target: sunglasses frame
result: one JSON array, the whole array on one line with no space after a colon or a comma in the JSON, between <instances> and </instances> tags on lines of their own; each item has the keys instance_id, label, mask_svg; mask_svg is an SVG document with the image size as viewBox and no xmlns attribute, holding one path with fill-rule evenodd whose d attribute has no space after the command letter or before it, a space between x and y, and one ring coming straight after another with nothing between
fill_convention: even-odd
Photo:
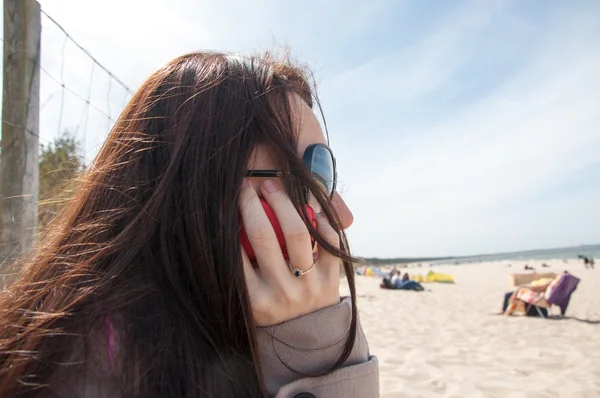
<instances>
[{"instance_id":1,"label":"sunglasses frame","mask_svg":"<svg viewBox=\"0 0 600 398\"><path fill-rule=\"evenodd\" d=\"M327 150L331 156L333 167L333 176L332 189L329 195L331 200L333 198L337 184L337 171L336 160L331 149L328 145L321 143L315 143L306 147L302 159L303 164L310 172L314 174L311 167L313 155L316 149L323 148ZM273 169L271 170L247 170L246 177L272 178L277 177L281 177L289 173Z\"/></svg>"}]
</instances>

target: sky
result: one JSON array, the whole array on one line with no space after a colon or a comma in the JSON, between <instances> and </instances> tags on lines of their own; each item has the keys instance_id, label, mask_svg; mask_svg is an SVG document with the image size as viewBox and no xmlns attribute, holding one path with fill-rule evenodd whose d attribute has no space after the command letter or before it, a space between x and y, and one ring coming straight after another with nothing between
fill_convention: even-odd
<instances>
[{"instance_id":1,"label":"sky","mask_svg":"<svg viewBox=\"0 0 600 398\"><path fill-rule=\"evenodd\" d=\"M423 0L331 1L113 0L39 0L43 10L115 76L133 91L157 68L183 53L207 49L243 53L289 46L293 57L314 71L338 168L340 192L354 213L356 222L347 230L353 252L360 256L395 257L469 255L600 243L600 1L441 1ZM128 91L91 61L46 17L42 15L41 142L51 141L63 130L74 132L82 143L86 159L92 159L129 96ZM65 84L76 96L62 88L53 78Z\"/></svg>"}]
</instances>

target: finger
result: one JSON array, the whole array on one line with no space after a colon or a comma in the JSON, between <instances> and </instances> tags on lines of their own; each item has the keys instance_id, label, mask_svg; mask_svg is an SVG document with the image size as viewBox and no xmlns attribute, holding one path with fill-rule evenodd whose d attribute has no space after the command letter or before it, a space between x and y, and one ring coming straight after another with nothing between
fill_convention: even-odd
<instances>
[{"instance_id":1,"label":"finger","mask_svg":"<svg viewBox=\"0 0 600 398\"><path fill-rule=\"evenodd\" d=\"M318 252L318 257L317 261L319 265L319 273L323 275L327 278L339 279L340 270L339 263L339 258L334 254L328 251L321 245L319 245ZM340 238L338 234L328 222L326 218L322 215L318 213L317 218L317 230L322 237L335 248L339 250L340 244Z\"/></svg>"},{"instance_id":2,"label":"finger","mask_svg":"<svg viewBox=\"0 0 600 398\"><path fill-rule=\"evenodd\" d=\"M268 289L265 285L260 276L260 272L253 267L245 250L241 247L244 272L251 308L255 321L258 326L265 326L269 324L272 302Z\"/></svg>"},{"instance_id":3,"label":"finger","mask_svg":"<svg viewBox=\"0 0 600 398\"><path fill-rule=\"evenodd\" d=\"M274 278L280 280L284 279L288 276L289 270L284 266L285 262L275 233L255 190L250 183L246 183L242 188L240 194L240 212L242 217L242 221L251 245L255 253L261 274L266 281L268 281Z\"/></svg>"},{"instance_id":4,"label":"finger","mask_svg":"<svg viewBox=\"0 0 600 398\"><path fill-rule=\"evenodd\" d=\"M311 237L305 224L302 218L282 187L273 181L267 180L262 184L261 188L266 200L273 209L276 215L285 238L290 263L293 268L298 268L304 271L309 270L313 264Z\"/></svg>"},{"instance_id":5,"label":"finger","mask_svg":"<svg viewBox=\"0 0 600 398\"><path fill-rule=\"evenodd\" d=\"M245 279L248 289L250 295L253 295L259 287L259 276L256 271L253 267L249 258L243 247L241 247L242 258L243 268Z\"/></svg>"}]
</instances>

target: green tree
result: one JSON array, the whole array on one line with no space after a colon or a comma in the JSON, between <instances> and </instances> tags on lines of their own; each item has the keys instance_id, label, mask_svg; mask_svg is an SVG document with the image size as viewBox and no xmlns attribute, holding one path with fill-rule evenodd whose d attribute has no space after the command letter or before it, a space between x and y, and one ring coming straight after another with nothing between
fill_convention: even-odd
<instances>
[{"instance_id":1,"label":"green tree","mask_svg":"<svg viewBox=\"0 0 600 398\"><path fill-rule=\"evenodd\" d=\"M67 131L53 141L54 142L46 146L42 144L39 162L39 215L38 224L40 228L45 228L54 217L62 208L67 200L71 197L73 191L68 188L74 184L76 176L84 170L85 168L79 142L73 134Z\"/></svg>"}]
</instances>

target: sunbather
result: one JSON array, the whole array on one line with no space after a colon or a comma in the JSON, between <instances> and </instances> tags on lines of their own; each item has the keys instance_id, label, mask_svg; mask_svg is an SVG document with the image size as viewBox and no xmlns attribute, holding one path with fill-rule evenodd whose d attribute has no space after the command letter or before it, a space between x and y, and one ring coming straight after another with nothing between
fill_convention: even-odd
<instances>
[{"instance_id":1,"label":"sunbather","mask_svg":"<svg viewBox=\"0 0 600 398\"><path fill-rule=\"evenodd\" d=\"M580 280L566 271L564 273L553 278L544 278L533 281L529 284L520 286L512 293L505 295L505 304L503 311L503 315L510 315L517 310L521 310L527 314L532 310L545 317L548 313L543 309L549 309L552 304L559 307L562 315L564 315L570 300L571 295L579 283Z\"/></svg>"},{"instance_id":2,"label":"sunbather","mask_svg":"<svg viewBox=\"0 0 600 398\"><path fill-rule=\"evenodd\" d=\"M510 291L510 292L505 293L502 307L502 311L498 314L500 315L504 315L506 311L509 306L511 297L514 293L514 291ZM530 306L525 308L526 312L525 313L526 316L537 317L541 316L540 315L533 306ZM547 316L547 311L545 308L541 308L540 310L543 316Z\"/></svg>"},{"instance_id":3,"label":"sunbather","mask_svg":"<svg viewBox=\"0 0 600 398\"><path fill-rule=\"evenodd\" d=\"M424 287L419 283L414 281L408 280L404 280L397 275L392 276L394 277L385 277L382 281L380 285L381 288L389 289L408 290L423 291Z\"/></svg>"},{"instance_id":4,"label":"sunbather","mask_svg":"<svg viewBox=\"0 0 600 398\"><path fill-rule=\"evenodd\" d=\"M550 279L540 284L538 283L532 283L518 287L514 292L510 292L505 295L505 304L503 307L503 315L511 315L517 310L521 310L529 316L535 316L533 313L538 313L532 308L526 309L525 303L534 303L544 298L544 294L547 288L553 280ZM530 310L533 310L530 315L529 314Z\"/></svg>"}]
</instances>

